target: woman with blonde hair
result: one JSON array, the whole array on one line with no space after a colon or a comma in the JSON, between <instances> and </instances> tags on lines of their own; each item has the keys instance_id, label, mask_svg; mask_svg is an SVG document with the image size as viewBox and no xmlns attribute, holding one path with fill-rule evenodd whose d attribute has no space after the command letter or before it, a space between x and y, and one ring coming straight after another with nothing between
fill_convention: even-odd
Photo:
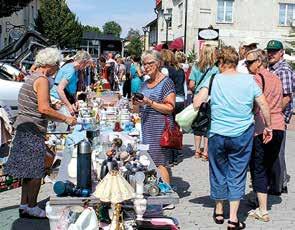
<instances>
[{"instance_id":1,"label":"woman with blonde hair","mask_svg":"<svg viewBox=\"0 0 295 230\"><path fill-rule=\"evenodd\" d=\"M168 50L162 50L161 54L164 65L163 68L166 68L169 78L173 81L175 88L176 94L176 98L175 109L173 114L175 119L175 115L183 110L185 106L185 75L184 71L176 60L175 55L172 51ZM172 150L172 163L176 165L180 161L179 157L180 155L178 150Z\"/></svg>"},{"instance_id":2,"label":"woman with blonde hair","mask_svg":"<svg viewBox=\"0 0 295 230\"><path fill-rule=\"evenodd\" d=\"M200 90L205 82L210 79L212 75L217 74L219 71L217 66L215 65L216 61L216 51L217 53L216 47L209 44L205 44L201 50L200 54L199 61L193 66L191 74L189 78L189 89L196 95ZM195 158L201 158L206 161L208 160L208 141L207 134L202 131L193 129L193 131L195 138ZM201 150L201 144L203 138L204 144L203 152Z\"/></svg>"},{"instance_id":3,"label":"woman with blonde hair","mask_svg":"<svg viewBox=\"0 0 295 230\"><path fill-rule=\"evenodd\" d=\"M230 211L227 230L237 230L246 228L245 223L239 222L237 215L240 201L245 194L245 190L247 171L252 151L254 131L253 107L254 101L258 105L265 123L263 130L263 143L268 143L272 138L271 120L269 108L266 100L261 90L255 81L252 75L246 74L238 73L236 69L239 59L238 52L232 47L223 47L218 58L220 73L213 78L206 81L194 99L194 106L197 110L202 103L208 101L209 86L211 90L211 99L210 103L211 111L211 124L209 132L209 142L208 147L209 159L210 189L211 197L215 202L215 209L213 214L213 218L216 224L224 224L224 209L223 200L229 200Z\"/></svg>"}]
</instances>

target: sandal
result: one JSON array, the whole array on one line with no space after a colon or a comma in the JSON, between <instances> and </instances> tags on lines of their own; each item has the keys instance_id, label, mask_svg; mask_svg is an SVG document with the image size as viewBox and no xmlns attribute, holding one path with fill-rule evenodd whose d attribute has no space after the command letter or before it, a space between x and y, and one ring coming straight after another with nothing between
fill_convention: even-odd
<instances>
[{"instance_id":1,"label":"sandal","mask_svg":"<svg viewBox=\"0 0 295 230\"><path fill-rule=\"evenodd\" d=\"M223 224L224 223L224 214L216 214L216 213L214 210L213 218L216 224ZM217 217L222 217L223 219L217 219Z\"/></svg>"},{"instance_id":2,"label":"sandal","mask_svg":"<svg viewBox=\"0 0 295 230\"><path fill-rule=\"evenodd\" d=\"M257 209L249 211L248 214L248 216L252 217L258 220L265 222L269 222L270 220L270 219L269 215L267 211L261 211L258 207Z\"/></svg>"},{"instance_id":3,"label":"sandal","mask_svg":"<svg viewBox=\"0 0 295 230\"><path fill-rule=\"evenodd\" d=\"M202 161L208 161L208 154L204 155L206 154L202 153L201 154Z\"/></svg>"},{"instance_id":4,"label":"sandal","mask_svg":"<svg viewBox=\"0 0 295 230\"><path fill-rule=\"evenodd\" d=\"M202 156L202 151L200 150L196 150L195 153L194 157L197 159L201 158Z\"/></svg>"},{"instance_id":5,"label":"sandal","mask_svg":"<svg viewBox=\"0 0 295 230\"><path fill-rule=\"evenodd\" d=\"M246 225L244 222L235 222L228 220L228 224L231 225L235 226L233 227L228 226L227 229L228 230L236 230L245 229Z\"/></svg>"}]
</instances>

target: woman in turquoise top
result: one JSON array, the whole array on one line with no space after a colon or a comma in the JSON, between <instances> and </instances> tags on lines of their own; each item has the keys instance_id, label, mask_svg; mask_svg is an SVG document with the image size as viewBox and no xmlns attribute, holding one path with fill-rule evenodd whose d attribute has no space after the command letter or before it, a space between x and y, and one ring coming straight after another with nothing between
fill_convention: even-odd
<instances>
[{"instance_id":1,"label":"woman in turquoise top","mask_svg":"<svg viewBox=\"0 0 295 230\"><path fill-rule=\"evenodd\" d=\"M262 112L266 125L263 134L263 139L264 143L268 143L272 138L272 133L269 108L262 91L256 83L252 75L239 73L235 70L239 60L239 55L233 47L223 47L218 58L220 73L214 77L211 90L211 126L209 132L209 140L208 144L210 181L210 188L211 198L216 202L213 217L216 224L223 224L224 218L223 201L228 200L230 204L230 217L228 223L228 230L245 229L245 223L240 223L237 216L240 200L245 195L246 176L252 150L254 133L253 105L256 101ZM209 80L207 80L202 87L194 99L194 107L199 108L202 103L208 100L208 94Z\"/></svg>"},{"instance_id":2,"label":"woman in turquoise top","mask_svg":"<svg viewBox=\"0 0 295 230\"><path fill-rule=\"evenodd\" d=\"M216 47L209 44L205 44L202 49L200 55L198 63L192 67L192 71L189 78L189 86L190 90L196 94L198 93L202 86L207 80L211 78L211 76L219 72L219 68L215 65L216 61ZM207 134L201 131L193 129L193 131L195 138L195 157L199 158L201 157L204 161L208 160L208 141ZM202 138L204 142L203 147L204 145L203 151L201 151L201 146Z\"/></svg>"},{"instance_id":3,"label":"woman in turquoise top","mask_svg":"<svg viewBox=\"0 0 295 230\"><path fill-rule=\"evenodd\" d=\"M140 63L139 65L140 58L136 57L135 57L132 64L131 65L130 69L131 81L131 92L134 93L138 93L141 87L143 82L141 78L142 74L142 72L140 68Z\"/></svg>"}]
</instances>

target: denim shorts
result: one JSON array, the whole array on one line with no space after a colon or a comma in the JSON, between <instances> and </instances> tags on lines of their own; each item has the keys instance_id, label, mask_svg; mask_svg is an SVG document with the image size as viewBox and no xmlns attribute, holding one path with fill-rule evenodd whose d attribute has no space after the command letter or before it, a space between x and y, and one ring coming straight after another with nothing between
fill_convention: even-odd
<instances>
[{"instance_id":1,"label":"denim shorts","mask_svg":"<svg viewBox=\"0 0 295 230\"><path fill-rule=\"evenodd\" d=\"M215 200L227 200L231 201L240 200L245 194L245 190L247 170L251 155L253 143L254 125L251 125L243 134L237 137L229 137L223 136L216 134L209 138L208 147L209 164L210 180L210 188L211 198Z\"/></svg>"}]
</instances>

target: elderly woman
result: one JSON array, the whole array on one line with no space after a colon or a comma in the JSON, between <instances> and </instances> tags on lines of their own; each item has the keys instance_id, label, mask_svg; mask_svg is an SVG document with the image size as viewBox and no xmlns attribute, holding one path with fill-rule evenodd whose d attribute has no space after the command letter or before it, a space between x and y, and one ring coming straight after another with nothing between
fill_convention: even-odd
<instances>
[{"instance_id":1,"label":"elderly woman","mask_svg":"<svg viewBox=\"0 0 295 230\"><path fill-rule=\"evenodd\" d=\"M53 103L61 103L63 106L60 111L61 112L67 115L73 115L76 111L76 98L78 78L78 71L83 70L86 66L90 64L91 60L91 57L89 53L85 51L78 51L73 58L73 62L68 63L63 66L58 72L55 78L54 85L50 92L51 98Z\"/></svg>"},{"instance_id":2,"label":"elderly woman","mask_svg":"<svg viewBox=\"0 0 295 230\"><path fill-rule=\"evenodd\" d=\"M61 58L60 52L54 48L46 48L38 52L34 64L36 68L26 80L20 90L18 101L19 111L16 121L14 125L16 132L7 164L5 166L5 173L14 177L22 179L22 185L21 204L19 210L20 217L45 218L45 211L41 209L37 206L37 198L41 184L41 180L45 175L45 170L44 161L46 152L45 139L45 135L47 128L47 124L48 118L65 122L70 125L74 125L77 120L73 117L64 115L55 111L50 105L50 98L49 94L50 86L50 77L55 74L58 69Z\"/></svg>"},{"instance_id":3,"label":"elderly woman","mask_svg":"<svg viewBox=\"0 0 295 230\"><path fill-rule=\"evenodd\" d=\"M221 51L218 60L221 74L217 74L214 78L211 90L211 125L209 133L209 166L210 176L211 198L215 200L216 204L213 216L214 220L217 224L223 224L224 220L223 211L223 200L229 200L230 206L230 217L228 223L228 229L245 229L245 224L239 222L237 215L240 200L245 194L246 174L252 150L254 132L253 107L254 100L258 104L265 121L266 125L263 131L263 140L266 144L272 137L272 129L271 129L269 108L260 88L256 83L251 75L238 73L236 69L239 59L238 54L234 48L230 47L224 47ZM194 97L194 107L199 108L201 104L207 100L210 80L208 80L198 94Z\"/></svg>"},{"instance_id":4,"label":"elderly woman","mask_svg":"<svg viewBox=\"0 0 295 230\"><path fill-rule=\"evenodd\" d=\"M265 222L270 220L267 210L267 195L268 189L272 175L271 171L274 164L279 155L281 144L283 140L285 127L284 116L282 112L282 103L283 97L282 84L279 78L275 75L267 70L267 55L261 50L256 49L248 52L246 55L246 59L245 63L250 73L255 74L255 80L262 89L270 108L271 120L272 121L273 137L271 141L267 143L263 143L263 132L265 128L265 125L261 111L256 110L255 117L255 135L254 139L252 157L251 156L250 167L253 189L257 194L259 204L259 208L250 211L248 215Z\"/></svg>"},{"instance_id":5,"label":"elderly woman","mask_svg":"<svg viewBox=\"0 0 295 230\"><path fill-rule=\"evenodd\" d=\"M159 170L162 178L166 183L170 183L170 175L167 167L171 156L171 151L160 147L160 139L164 129L166 116L170 122L174 120L172 114L175 107L175 89L173 81L170 78L163 75L160 70L161 60L161 56L159 52L155 51L146 51L142 56L142 60L145 71L150 77L150 79L144 82L140 91L144 96L143 100L135 100L135 104L139 104L140 108L142 123L142 130L143 144L149 144L149 151L152 158Z\"/></svg>"},{"instance_id":6,"label":"elderly woman","mask_svg":"<svg viewBox=\"0 0 295 230\"><path fill-rule=\"evenodd\" d=\"M210 79L212 75L219 72L218 67L215 65L216 61L216 47L209 44L205 44L202 49L200 54L199 61L193 66L192 71L189 78L189 88L196 94L201 90L202 85L206 80ZM208 160L208 142L207 133L200 130L192 129L195 137L195 158L201 158L206 161ZM203 152L201 150L201 144L203 138L204 144Z\"/></svg>"}]
</instances>

